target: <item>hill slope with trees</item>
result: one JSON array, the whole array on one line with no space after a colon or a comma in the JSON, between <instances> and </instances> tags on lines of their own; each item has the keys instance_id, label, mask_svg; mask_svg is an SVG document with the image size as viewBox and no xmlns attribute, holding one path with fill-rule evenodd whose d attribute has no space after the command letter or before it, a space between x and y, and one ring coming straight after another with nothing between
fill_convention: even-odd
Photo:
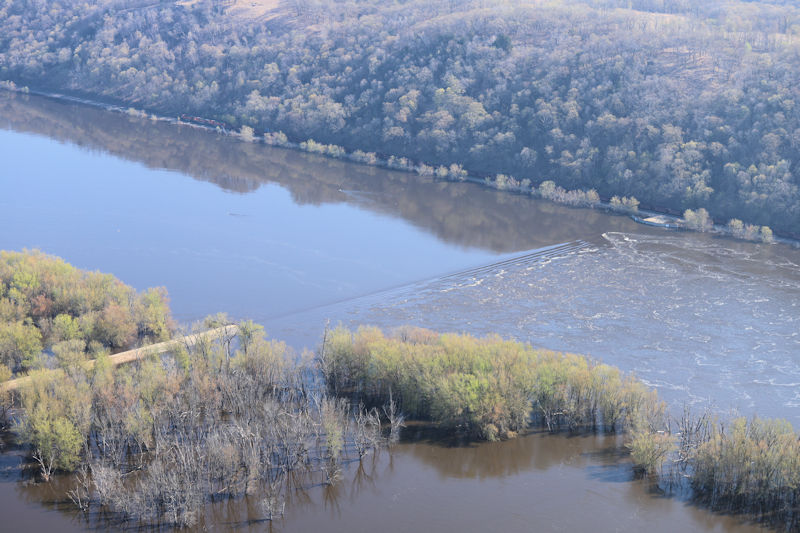
<instances>
[{"instance_id":1,"label":"hill slope with trees","mask_svg":"<svg viewBox=\"0 0 800 533\"><path fill-rule=\"evenodd\" d=\"M720 222L735 217L785 233L800 234L800 85L800 10L789 2L694 2L683 0L442 1L285 1L268 17L247 17L230 2L203 0L189 3L94 0L78 4L69 1L7 0L0 8L0 78L36 88L73 92L171 115L187 114L219 120L232 127L284 132L295 142L307 139L440 165L459 164L475 173L513 175L514 183L536 184L550 180L567 189L595 189L603 196L635 196L644 206L679 211L704 208Z\"/></svg>"}]
</instances>

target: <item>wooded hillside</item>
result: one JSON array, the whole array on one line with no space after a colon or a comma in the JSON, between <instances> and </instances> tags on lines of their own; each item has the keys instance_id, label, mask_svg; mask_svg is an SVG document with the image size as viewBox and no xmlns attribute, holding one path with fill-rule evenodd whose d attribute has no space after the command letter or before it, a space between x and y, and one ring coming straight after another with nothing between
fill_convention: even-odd
<instances>
[{"instance_id":1,"label":"wooded hillside","mask_svg":"<svg viewBox=\"0 0 800 533\"><path fill-rule=\"evenodd\" d=\"M175 2L6 0L0 8L0 77L21 85L71 91L167 114L189 113L260 131L282 131L298 142L306 139L437 164L459 164L476 173L510 175L518 183L550 180L567 189L594 188L603 196L635 196L646 207L707 209L720 222L735 217L784 232L800 234L800 108L800 10L788 2L697 2L686 0L608 0L525 2L520 0L428 1L297 1L277 3L273 11L243 9L239 2Z\"/></svg>"}]
</instances>

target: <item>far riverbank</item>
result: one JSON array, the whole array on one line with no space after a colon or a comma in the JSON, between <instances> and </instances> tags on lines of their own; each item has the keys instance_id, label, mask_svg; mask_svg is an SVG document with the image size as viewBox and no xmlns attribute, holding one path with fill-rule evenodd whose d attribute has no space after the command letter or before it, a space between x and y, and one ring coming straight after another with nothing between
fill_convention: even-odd
<instances>
[{"instance_id":1,"label":"far riverbank","mask_svg":"<svg viewBox=\"0 0 800 533\"><path fill-rule=\"evenodd\" d=\"M637 218L662 217L681 230L693 231L676 212L642 205L635 198L621 197L606 198L598 196L595 191L565 190L546 180L539 184L539 189L528 180L519 181L512 177L501 174L494 176L473 174L459 165L437 166L384 154L368 153L357 150L348 151L345 147L318 143L311 139L305 141L291 140L282 132L257 132L246 126L237 131L225 123L203 117L182 115L175 117L159 114L153 111L127 107L119 103L104 102L76 94L68 94L17 86L14 82L2 81L0 88L14 93L34 95L60 101L93 107L114 113L121 113L146 118L155 121L201 129L240 139L244 142L261 143L271 146L296 150L374 167L406 172L453 182L466 182L509 193L535 197L569 207L596 209L625 216L630 216L638 222ZM712 219L710 225L702 231L738 239L727 225ZM769 241L800 247L800 236L775 231L775 236ZM757 241L744 238L740 240Z\"/></svg>"}]
</instances>

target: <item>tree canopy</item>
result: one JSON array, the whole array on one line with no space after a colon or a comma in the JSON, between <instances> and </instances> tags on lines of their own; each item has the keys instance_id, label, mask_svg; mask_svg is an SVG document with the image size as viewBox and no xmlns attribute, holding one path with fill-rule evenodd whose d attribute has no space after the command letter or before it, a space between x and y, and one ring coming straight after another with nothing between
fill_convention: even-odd
<instances>
[{"instance_id":1,"label":"tree canopy","mask_svg":"<svg viewBox=\"0 0 800 533\"><path fill-rule=\"evenodd\" d=\"M255 133L281 130L296 142L308 140L447 166L458 164L474 173L503 174L538 185L548 179L564 189L596 189L602 197L635 197L645 206L680 211L703 208L716 220L740 219L747 223L800 234L800 185L796 166L800 158L800 87L800 9L785 1L696 3L686 0L567 0L533 3L497 0L402 2L308 0L282 3L270 17L250 17L224 3L208 0L187 3L96 0L90 2L7 0L0 9L0 77L40 88L72 91L167 114L187 113L219 120L233 128L252 127Z\"/></svg>"},{"instance_id":2,"label":"tree canopy","mask_svg":"<svg viewBox=\"0 0 800 533\"><path fill-rule=\"evenodd\" d=\"M0 251L0 363L17 372L40 367L46 364L41 355L43 350L50 351L59 365L71 366L87 352L98 353L107 350L124 350L142 343L166 340L170 337L173 326L169 311L166 290L161 288L139 292L109 274L83 271L55 257L36 251L14 252Z\"/></svg>"}]
</instances>

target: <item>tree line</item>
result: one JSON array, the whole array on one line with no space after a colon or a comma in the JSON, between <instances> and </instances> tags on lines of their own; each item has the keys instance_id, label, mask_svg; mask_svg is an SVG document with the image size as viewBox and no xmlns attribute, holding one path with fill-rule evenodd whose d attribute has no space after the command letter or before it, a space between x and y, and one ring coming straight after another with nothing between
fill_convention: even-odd
<instances>
[{"instance_id":1,"label":"tree line","mask_svg":"<svg viewBox=\"0 0 800 533\"><path fill-rule=\"evenodd\" d=\"M436 177L420 179L405 172L379 171L369 166L355 166L344 161L291 150L267 149L260 145L238 142L233 138L220 139L213 133L196 128L175 128L171 124L135 115L117 115L90 107L59 102L51 99L14 93L0 93L0 114L15 130L43 135L62 141L103 151L154 168L172 169L229 190L245 193L255 190L265 183L276 183L288 190L296 203L315 205L353 201L344 191L357 190L370 193L369 208L406 219L447 241L502 252L513 252L576 239L585 234L585 227L597 223L597 213L567 209L545 202L531 203L521 194L464 193L462 188L441 185ZM608 217L603 224L612 231L629 227L626 221ZM561 192L554 186L552 199L558 201ZM543 183L536 193L549 190Z\"/></svg>"},{"instance_id":2,"label":"tree line","mask_svg":"<svg viewBox=\"0 0 800 533\"><path fill-rule=\"evenodd\" d=\"M405 414L416 419L428 420L449 431L462 432L466 437L490 440L510 438L531 427L541 426L549 430L594 430L625 432L628 428L661 430L656 415L665 411L665 405L638 380L622 375L618 369L593 362L582 356L534 349L529 345L496 337L476 338L469 335L441 334L418 328L402 328L388 337L378 328L362 327L354 332L341 327L328 332L320 352L321 371L330 391L336 395L369 405L381 405L391 397Z\"/></svg>"},{"instance_id":3,"label":"tree line","mask_svg":"<svg viewBox=\"0 0 800 533\"><path fill-rule=\"evenodd\" d=\"M314 141L360 152L366 160L376 156L426 162L434 168L455 165L472 172L539 185L549 180L564 190L594 190L602 197L636 198L644 206L681 212L703 208L717 221L738 219L757 228L765 225L784 233L800 234L800 193L796 165L800 158L800 124L798 70L800 11L790 2L726 2L723 7L676 0L566 0L534 5L508 0L376 2L302 1L287 3L267 22L229 13L226 4L207 0L184 4L107 0L88 2L9 0L0 9L0 77L39 87L71 91L174 115L187 114L213 118L253 136L266 132L273 141L281 130L294 143Z\"/></svg>"}]
</instances>

